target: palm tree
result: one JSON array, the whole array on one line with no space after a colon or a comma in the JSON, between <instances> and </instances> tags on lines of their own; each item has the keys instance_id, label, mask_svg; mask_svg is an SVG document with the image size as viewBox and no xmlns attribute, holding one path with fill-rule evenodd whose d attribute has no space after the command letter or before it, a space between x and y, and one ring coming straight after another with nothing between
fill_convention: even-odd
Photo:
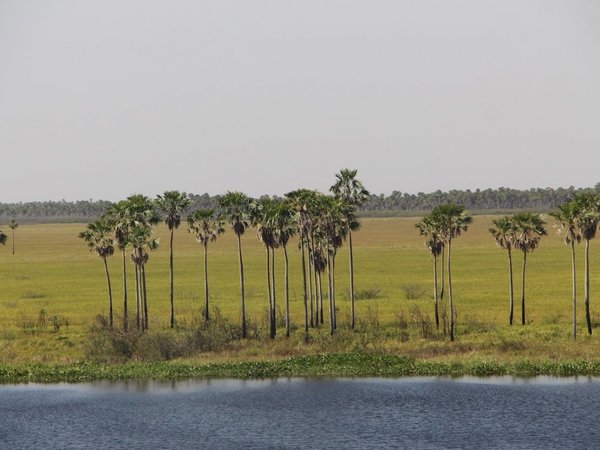
<instances>
[{"instance_id":1,"label":"palm tree","mask_svg":"<svg viewBox=\"0 0 600 450\"><path fill-rule=\"evenodd\" d=\"M244 283L243 260L242 256L241 237L249 225L248 220L251 207L251 198L240 192L227 192L224 196L219 199L219 203L220 215L224 220L230 224L237 238L240 275L241 305L241 323L242 337L247 338L247 330L245 306Z\"/></svg>"},{"instance_id":2,"label":"palm tree","mask_svg":"<svg viewBox=\"0 0 600 450\"><path fill-rule=\"evenodd\" d=\"M313 256L315 249L315 234L320 211L319 207L322 194L317 191L305 189L300 189L286 194L286 197L297 211L298 227L300 234L299 245L301 249L303 276L303 289L305 309L305 340L307 337L309 322L311 327L315 327L315 300L316 294L313 296L314 267L312 254ZM305 263L308 255L308 264Z\"/></svg>"},{"instance_id":3,"label":"palm tree","mask_svg":"<svg viewBox=\"0 0 600 450\"><path fill-rule=\"evenodd\" d=\"M438 296L437 265L437 258L441 253L444 246L443 238L441 234L440 225L436 220L436 217L430 214L423 218L423 220L415 225L422 236L426 237L425 245L430 252L433 258L433 268L434 284L433 288L434 296L434 311L436 327L439 331L439 319Z\"/></svg>"},{"instance_id":4,"label":"palm tree","mask_svg":"<svg viewBox=\"0 0 600 450\"><path fill-rule=\"evenodd\" d=\"M170 231L170 256L169 260L170 266L170 315L170 325L172 329L175 325L174 298L174 282L173 259L173 250L174 230L178 228L181 222L181 217L186 208L188 207L191 201L187 194L176 191L167 191L163 194L157 196L156 203L157 207L164 213L164 221Z\"/></svg>"},{"instance_id":5,"label":"palm tree","mask_svg":"<svg viewBox=\"0 0 600 450\"><path fill-rule=\"evenodd\" d=\"M187 219L189 232L193 234L197 241L202 245L204 254L204 282L205 298L204 317L207 322L210 319L209 312L209 295L208 276L207 253L208 243L217 239L219 235L225 232L223 220L217 217L213 209L206 209L204 210L198 210L192 213Z\"/></svg>"},{"instance_id":6,"label":"palm tree","mask_svg":"<svg viewBox=\"0 0 600 450\"><path fill-rule=\"evenodd\" d=\"M508 257L509 277L509 324L513 326L514 308L513 270L512 261L512 250L516 236L516 228L512 217L506 216L493 220L494 227L490 228L489 231L492 236L495 240L498 247L507 250Z\"/></svg>"},{"instance_id":7,"label":"palm tree","mask_svg":"<svg viewBox=\"0 0 600 450\"><path fill-rule=\"evenodd\" d=\"M343 169L336 176L336 183L329 190L338 198L345 200L351 207L349 211L354 213L355 209L360 206L368 199L370 194L364 187L362 182L356 179L357 170ZM353 256L352 237L352 231L351 227L348 231L349 259L350 285L351 311L351 327L355 328L355 305L354 282ZM358 229L358 222L356 222Z\"/></svg>"},{"instance_id":8,"label":"palm tree","mask_svg":"<svg viewBox=\"0 0 600 450\"><path fill-rule=\"evenodd\" d=\"M158 240L154 239L152 235L152 229L150 224L144 224L140 223L133 226L129 229L129 240L133 250L131 255L131 259L135 266L136 270L135 274L136 286L136 314L137 326L143 330L147 330L149 325L145 267L149 259L149 250L155 250L158 246Z\"/></svg>"},{"instance_id":9,"label":"palm tree","mask_svg":"<svg viewBox=\"0 0 600 450\"><path fill-rule=\"evenodd\" d=\"M450 312L450 319L449 330L451 342L454 340L454 319L455 315L453 303L453 296L451 270L451 256L452 240L462 234L462 232L467 231L468 227L472 222L472 217L466 215L464 207L453 204L446 204L435 207L431 213L440 224L441 235L444 241L444 245L448 250L447 261L448 283L448 288Z\"/></svg>"},{"instance_id":10,"label":"palm tree","mask_svg":"<svg viewBox=\"0 0 600 450\"><path fill-rule=\"evenodd\" d=\"M276 297L274 271L275 273L274 253L274 249L277 245L275 230L274 216L275 214L276 202L267 198L255 202L252 206L250 215L252 226L256 227L257 238L264 244L266 253L266 267L268 310L269 332L270 338L274 338L276 334L275 307L275 301Z\"/></svg>"},{"instance_id":11,"label":"palm tree","mask_svg":"<svg viewBox=\"0 0 600 450\"><path fill-rule=\"evenodd\" d=\"M153 205L150 199L140 194L135 194L111 206L105 214L105 218L114 231L115 241L122 254L123 294L123 328L126 333L128 330L128 304L126 251L131 242L130 236L131 230L135 227L146 226L152 226L160 221L154 210Z\"/></svg>"},{"instance_id":12,"label":"palm tree","mask_svg":"<svg viewBox=\"0 0 600 450\"><path fill-rule=\"evenodd\" d=\"M580 243L582 238L581 229L582 207L581 203L573 199L559 206L558 211L549 215L556 219L559 224L558 233L564 233L564 243L571 246L572 270L572 298L573 320L572 331L573 339L576 339L577 330L576 309L576 271L575 244Z\"/></svg>"},{"instance_id":13,"label":"palm tree","mask_svg":"<svg viewBox=\"0 0 600 450\"><path fill-rule=\"evenodd\" d=\"M516 230L516 235L513 246L522 251L523 255L521 297L521 318L522 325L525 325L525 278L527 254L534 251L538 247L541 237L547 234L544 227L545 223L539 214L534 214L530 212L521 212L512 217Z\"/></svg>"},{"instance_id":14,"label":"palm tree","mask_svg":"<svg viewBox=\"0 0 600 450\"><path fill-rule=\"evenodd\" d=\"M12 231L12 253L14 256L15 252L15 231L19 224L14 218L11 218L11 219L8 225L9 227Z\"/></svg>"},{"instance_id":15,"label":"palm tree","mask_svg":"<svg viewBox=\"0 0 600 450\"><path fill-rule=\"evenodd\" d=\"M96 253L101 258L103 262L107 279L109 306L109 327L113 328L113 305L111 283L109 271L107 263L107 258L114 254L114 242L111 234L113 230L109 223L105 219L101 219L93 223L88 224L86 231L79 233L79 237L83 239L91 251Z\"/></svg>"},{"instance_id":16,"label":"palm tree","mask_svg":"<svg viewBox=\"0 0 600 450\"><path fill-rule=\"evenodd\" d=\"M297 228L299 232L299 245L301 253L303 284L303 300L304 312L305 338L307 338L309 324L308 315L307 268L306 265L306 249L308 246L309 220L308 215L308 198L311 191L304 189L300 189L286 194L285 197L295 211L297 220Z\"/></svg>"},{"instance_id":17,"label":"palm tree","mask_svg":"<svg viewBox=\"0 0 600 450\"><path fill-rule=\"evenodd\" d=\"M295 210L289 201L282 201L277 204L273 214L274 228L277 245L282 247L284 258L284 280L285 302L286 332L286 337L290 337L290 322L289 299L289 265L287 249L287 245L290 239L295 235L296 231L297 215Z\"/></svg>"},{"instance_id":18,"label":"palm tree","mask_svg":"<svg viewBox=\"0 0 600 450\"><path fill-rule=\"evenodd\" d=\"M588 334L592 335L592 328L590 311L589 282L589 252L590 240L595 238L600 218L600 197L594 193L588 194L580 194L575 196L573 200L580 208L580 216L578 221L579 231L586 244L585 247L585 258L584 267L585 271L584 292L584 301Z\"/></svg>"},{"instance_id":19,"label":"palm tree","mask_svg":"<svg viewBox=\"0 0 600 450\"><path fill-rule=\"evenodd\" d=\"M320 199L321 207L321 212L318 223L318 230L322 233L325 240L327 272L328 282L328 290L330 321L330 333L333 334L336 327L335 286L334 263L335 253L341 244L348 229L348 217L353 217L348 210L351 206L343 200L337 198L324 196Z\"/></svg>"},{"instance_id":20,"label":"palm tree","mask_svg":"<svg viewBox=\"0 0 600 450\"><path fill-rule=\"evenodd\" d=\"M105 218L112 228L116 244L122 255L122 270L123 292L123 328L124 332L128 332L128 302L126 258L126 250L129 245L129 224L127 220L126 201L123 201L111 206L105 215Z\"/></svg>"}]
</instances>

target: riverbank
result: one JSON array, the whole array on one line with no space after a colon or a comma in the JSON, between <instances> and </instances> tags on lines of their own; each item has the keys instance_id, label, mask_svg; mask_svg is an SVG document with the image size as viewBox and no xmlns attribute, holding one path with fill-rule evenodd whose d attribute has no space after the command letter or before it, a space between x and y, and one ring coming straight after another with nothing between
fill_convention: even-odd
<instances>
[{"instance_id":1,"label":"riverbank","mask_svg":"<svg viewBox=\"0 0 600 450\"><path fill-rule=\"evenodd\" d=\"M58 365L30 364L13 366L9 365L0 365L0 383L48 383L65 382L72 383L105 380L149 379L161 380L227 378L250 379L285 377L391 377L414 376L487 376L510 375L525 377L543 375L555 376L600 375L600 360L588 361L583 360L565 361L531 361L495 362L491 360L474 360L439 362L420 360L398 355L370 353L344 353L313 355L287 358L278 360L208 363L204 364L182 361L155 362L149 363L132 362L123 364L103 364L86 362Z\"/></svg>"}]
</instances>

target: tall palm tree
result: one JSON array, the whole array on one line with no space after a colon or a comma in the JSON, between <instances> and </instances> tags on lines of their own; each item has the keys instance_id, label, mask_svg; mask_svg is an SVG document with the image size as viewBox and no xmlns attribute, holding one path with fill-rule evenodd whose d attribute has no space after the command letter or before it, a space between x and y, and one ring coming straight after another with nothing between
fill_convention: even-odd
<instances>
[{"instance_id":1,"label":"tall palm tree","mask_svg":"<svg viewBox=\"0 0 600 450\"><path fill-rule=\"evenodd\" d=\"M252 205L250 216L252 226L256 227L256 233L259 240L264 244L266 253L266 267L267 289L269 332L270 338L275 338L276 332L275 310L276 306L275 280L274 275L275 270L274 255L274 249L277 245L275 233L275 225L274 221L276 202L270 199L261 199Z\"/></svg>"},{"instance_id":2,"label":"tall palm tree","mask_svg":"<svg viewBox=\"0 0 600 450\"><path fill-rule=\"evenodd\" d=\"M352 207L348 210L354 214L355 209L363 204L368 199L370 194L364 187L361 181L356 180L357 170L343 169L336 176L336 183L329 190L338 198L343 199ZM353 251L352 240L352 231L351 227L348 231L349 261L350 283L351 313L351 327L355 328L355 304L354 281ZM354 220L357 225L355 229L358 229L358 222Z\"/></svg>"},{"instance_id":3,"label":"tall palm tree","mask_svg":"<svg viewBox=\"0 0 600 450\"><path fill-rule=\"evenodd\" d=\"M516 236L516 228L512 217L508 216L501 217L503 218L493 220L494 227L490 228L489 231L492 236L495 240L498 247L507 250L508 257L509 277L509 324L513 326L514 308L513 270L512 261L512 250Z\"/></svg>"},{"instance_id":4,"label":"tall palm tree","mask_svg":"<svg viewBox=\"0 0 600 450\"><path fill-rule=\"evenodd\" d=\"M126 201L120 201L120 202L111 206L105 215L105 218L110 225L112 227L116 244L121 253L122 259L123 302L123 329L126 333L128 330L128 303L127 274L126 250L129 245L129 223L127 219Z\"/></svg>"},{"instance_id":5,"label":"tall palm tree","mask_svg":"<svg viewBox=\"0 0 600 450\"><path fill-rule=\"evenodd\" d=\"M11 219L8 225L9 227L12 231L12 253L14 256L15 252L15 231L19 224L14 218L11 218Z\"/></svg>"},{"instance_id":6,"label":"tall palm tree","mask_svg":"<svg viewBox=\"0 0 600 450\"><path fill-rule=\"evenodd\" d=\"M299 189L285 194L285 197L295 211L297 220L297 227L299 234L299 245L301 252L303 287L303 300L304 312L305 338L307 338L308 328L309 328L308 303L307 267L306 262L306 255L308 244L308 237L310 224L308 208L308 204L312 191L305 189Z\"/></svg>"},{"instance_id":7,"label":"tall palm tree","mask_svg":"<svg viewBox=\"0 0 600 450\"><path fill-rule=\"evenodd\" d=\"M522 212L513 216L512 218L516 228L516 235L513 246L517 249L521 250L523 254L521 297L521 319L522 325L525 325L526 316L525 309L525 278L527 254L532 252L539 246L539 242L542 236L546 235L547 233L544 227L545 223L540 215L529 212Z\"/></svg>"},{"instance_id":8,"label":"tall palm tree","mask_svg":"<svg viewBox=\"0 0 600 450\"><path fill-rule=\"evenodd\" d=\"M155 250L158 246L158 240L153 237L151 225L139 223L131 227L129 231L129 239L132 249L131 259L135 266L136 272L136 317L138 329L148 330L149 321L148 316L148 308L145 267L149 259L149 250Z\"/></svg>"},{"instance_id":9,"label":"tall palm tree","mask_svg":"<svg viewBox=\"0 0 600 450\"><path fill-rule=\"evenodd\" d=\"M290 337L290 322L289 299L289 265L287 247L290 239L294 236L296 232L297 214L291 202L287 201L282 201L277 204L273 214L276 243L282 248L284 256L284 281L285 303L286 333L286 337Z\"/></svg>"},{"instance_id":10,"label":"tall palm tree","mask_svg":"<svg viewBox=\"0 0 600 450\"><path fill-rule=\"evenodd\" d=\"M107 281L109 305L109 327L113 328L113 302L110 276L107 262L107 258L114 254L114 242L111 234L113 230L109 223L105 219L101 219L93 223L88 224L87 229L78 235L85 241L90 250L98 255L102 260L104 265Z\"/></svg>"},{"instance_id":11,"label":"tall palm tree","mask_svg":"<svg viewBox=\"0 0 600 450\"><path fill-rule=\"evenodd\" d=\"M315 249L315 233L317 230L317 223L321 214L320 209L320 199L323 195L317 191L305 189L300 189L286 194L286 198L291 201L298 214L298 226L300 234L299 244L301 249L303 274L303 283L305 303L305 338L307 338L308 327L314 327L316 310L315 303L316 294L313 295L314 273L313 256ZM308 258L308 264L305 263Z\"/></svg>"},{"instance_id":12,"label":"tall palm tree","mask_svg":"<svg viewBox=\"0 0 600 450\"><path fill-rule=\"evenodd\" d=\"M246 195L240 192L227 192L224 196L219 199L219 205L220 215L226 222L230 224L237 238L240 275L241 305L241 323L242 337L247 338L247 330L245 304L244 281L243 261L242 254L241 237L249 226L249 215L251 207L251 199Z\"/></svg>"},{"instance_id":13,"label":"tall palm tree","mask_svg":"<svg viewBox=\"0 0 600 450\"><path fill-rule=\"evenodd\" d=\"M579 230L583 239L585 240L585 253L584 272L585 276L584 287L584 302L588 334L592 335L592 327L590 311L589 278L589 252L590 240L595 238L600 218L600 198L598 194L594 193L588 194L580 194L575 196L573 200L580 208L580 216L578 222Z\"/></svg>"},{"instance_id":14,"label":"tall palm tree","mask_svg":"<svg viewBox=\"0 0 600 450\"><path fill-rule=\"evenodd\" d=\"M559 224L558 232L564 234L564 242L571 247L572 285L572 309L573 313L572 324L572 331L573 339L576 339L577 333L576 304L577 291L576 286L576 271L575 244L581 242L582 237L580 228L581 210L580 204L573 200L571 200L558 207L558 211L550 214Z\"/></svg>"},{"instance_id":15,"label":"tall palm tree","mask_svg":"<svg viewBox=\"0 0 600 450\"><path fill-rule=\"evenodd\" d=\"M169 248L170 252L169 262L170 266L170 276L169 280L170 296L170 325L172 329L175 325L174 296L174 281L173 258L173 250L174 230L178 228L181 222L181 217L185 210L189 205L191 201L189 197L186 193L182 193L178 191L166 191L161 195L157 195L156 204L164 215L164 221L170 231L170 244Z\"/></svg>"},{"instance_id":16,"label":"tall palm tree","mask_svg":"<svg viewBox=\"0 0 600 450\"><path fill-rule=\"evenodd\" d=\"M123 294L123 328L126 333L128 330L128 302L126 249L130 247L131 241L130 237L131 231L134 227L148 227L157 224L159 220L151 200L145 196L138 194L134 194L116 204L112 205L105 214L105 218L114 231L115 242L122 254Z\"/></svg>"},{"instance_id":17,"label":"tall palm tree","mask_svg":"<svg viewBox=\"0 0 600 450\"><path fill-rule=\"evenodd\" d=\"M321 212L318 223L318 230L323 234L325 241L327 271L330 324L330 333L333 334L336 327L335 284L334 271L334 254L340 246L343 239L348 230L347 217L351 216L347 209L351 206L343 200L337 198L324 196L320 199L321 207Z\"/></svg>"},{"instance_id":18,"label":"tall palm tree","mask_svg":"<svg viewBox=\"0 0 600 450\"><path fill-rule=\"evenodd\" d=\"M189 232L193 234L197 241L202 245L204 256L203 260L204 274L205 305L204 310L204 317L207 322L210 319L209 310L209 295L207 254L208 244L210 242L216 241L219 235L225 233L224 225L224 221L219 218L212 209L196 210L187 218Z\"/></svg>"},{"instance_id":19,"label":"tall palm tree","mask_svg":"<svg viewBox=\"0 0 600 450\"><path fill-rule=\"evenodd\" d=\"M441 254L444 244L443 238L441 232L440 224L432 214L430 214L421 219L423 220L415 225L422 236L426 237L425 246L427 247L433 258L433 274L434 312L436 327L439 331L439 318L438 295L437 264L437 257Z\"/></svg>"},{"instance_id":20,"label":"tall palm tree","mask_svg":"<svg viewBox=\"0 0 600 450\"><path fill-rule=\"evenodd\" d=\"M451 269L451 258L452 240L460 236L463 232L467 231L468 227L472 222L472 217L466 215L465 207L454 204L444 204L433 209L432 214L440 224L440 230L444 241L444 245L448 250L447 261L448 287L450 314L449 332L451 341L454 341L454 321L455 315L453 301L453 295Z\"/></svg>"}]
</instances>

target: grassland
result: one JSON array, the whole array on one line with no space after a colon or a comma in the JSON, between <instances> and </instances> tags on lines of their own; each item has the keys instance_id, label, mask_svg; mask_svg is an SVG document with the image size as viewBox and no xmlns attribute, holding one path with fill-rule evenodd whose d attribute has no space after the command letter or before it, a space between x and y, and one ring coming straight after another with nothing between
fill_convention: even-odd
<instances>
[{"instance_id":1,"label":"grassland","mask_svg":"<svg viewBox=\"0 0 600 450\"><path fill-rule=\"evenodd\" d=\"M296 327L290 340L280 335L274 342L265 337L266 287L264 272L264 249L250 230L243 238L248 314L257 336L246 341L237 341L219 349L185 355L175 363L189 368L212 363L214 376L252 373L244 364L281 364L285 361L305 361L314 355L390 355L418 371L399 370L399 362L391 363L397 374L426 373L453 372L453 368L477 374L483 366L495 373L516 373L529 364L530 372L567 373L566 367L579 367L581 373L596 373L600 354L598 328L590 338L585 331L582 301L579 312L579 339L574 343L570 337L571 289L569 250L551 228L538 249L528 257L527 288L527 325L507 326L507 264L505 252L497 248L489 235L491 216L477 216L470 230L453 244L453 281L457 313L457 341L453 343L432 328L432 261L414 227L415 218L362 219L362 230L354 235L356 290L368 297L357 300L358 331L347 330L346 320L349 310L346 248L338 254L337 273L339 334L331 338L325 329L311 330L309 342L305 343L301 327L303 310L299 253L290 245L291 318ZM87 333L97 314L107 314L106 284L101 261L88 251L77 235L85 226L72 224L21 225L17 231L17 253L11 256L8 246L0 251L0 380L24 379L7 373L46 373L48 366L78 367L87 359L88 342ZM148 267L150 329L174 335L185 333L198 321L202 298L201 248L182 226L175 235L175 303L179 329L167 331L169 310L168 289L168 233L162 225L155 230L164 245L152 254ZM239 278L234 236L230 231L209 247L209 268L212 305L218 307L223 317L237 323L239 316ZM591 291L592 317L596 327L600 320L600 266L595 264L600 245L592 240ZM116 314L121 312L120 262L117 256L110 259ZM359 358L355 371L296 370L296 374L374 374L364 369L373 363ZM515 265L516 314L519 318L520 258L517 254ZM278 257L278 302L283 307L283 257ZM406 299L406 289L417 292L415 299ZM140 373L145 373L147 361L137 362ZM278 374L293 374L287 370L272 369ZM580 250L579 267L584 267ZM53 320L61 329L54 331ZM97 367L85 362L82 367Z\"/></svg>"}]
</instances>

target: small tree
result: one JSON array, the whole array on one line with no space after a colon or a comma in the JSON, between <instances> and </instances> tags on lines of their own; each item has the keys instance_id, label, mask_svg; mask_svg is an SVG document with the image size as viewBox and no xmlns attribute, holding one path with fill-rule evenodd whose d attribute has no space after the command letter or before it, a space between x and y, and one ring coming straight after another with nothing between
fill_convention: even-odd
<instances>
[{"instance_id":1,"label":"small tree","mask_svg":"<svg viewBox=\"0 0 600 450\"><path fill-rule=\"evenodd\" d=\"M14 256L15 252L15 231L17 227L18 229L19 223L13 218L12 217L8 225L9 227L12 231L12 253Z\"/></svg>"}]
</instances>

